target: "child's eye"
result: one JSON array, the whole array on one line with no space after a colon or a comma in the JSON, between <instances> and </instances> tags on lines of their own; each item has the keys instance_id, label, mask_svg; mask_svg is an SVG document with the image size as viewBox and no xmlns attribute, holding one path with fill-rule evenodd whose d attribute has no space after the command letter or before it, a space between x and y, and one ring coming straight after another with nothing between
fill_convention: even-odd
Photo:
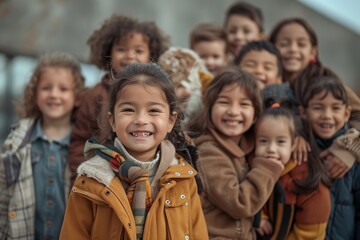
<instances>
[{"instance_id":1,"label":"child's eye","mask_svg":"<svg viewBox=\"0 0 360 240\"><path fill-rule=\"evenodd\" d=\"M278 43L279 47L285 47L289 46L289 42L287 41L281 41Z\"/></svg>"},{"instance_id":2,"label":"child's eye","mask_svg":"<svg viewBox=\"0 0 360 240\"><path fill-rule=\"evenodd\" d=\"M252 103L248 101L243 101L245 102L241 102L240 105L243 106L252 106Z\"/></svg>"},{"instance_id":3,"label":"child's eye","mask_svg":"<svg viewBox=\"0 0 360 240\"><path fill-rule=\"evenodd\" d=\"M244 29L244 33L247 34L251 33L251 29Z\"/></svg>"},{"instance_id":4,"label":"child's eye","mask_svg":"<svg viewBox=\"0 0 360 240\"><path fill-rule=\"evenodd\" d=\"M65 91L71 90L69 88L65 87L61 87L60 90L64 92Z\"/></svg>"},{"instance_id":5,"label":"child's eye","mask_svg":"<svg viewBox=\"0 0 360 240\"><path fill-rule=\"evenodd\" d=\"M154 109L150 109L149 112L152 113L159 113L162 111L160 109L152 108Z\"/></svg>"},{"instance_id":6,"label":"child's eye","mask_svg":"<svg viewBox=\"0 0 360 240\"><path fill-rule=\"evenodd\" d=\"M268 142L267 141L266 139L259 139L258 142L263 144L264 143Z\"/></svg>"},{"instance_id":7,"label":"child's eye","mask_svg":"<svg viewBox=\"0 0 360 240\"><path fill-rule=\"evenodd\" d=\"M120 111L122 112L135 112L134 109L130 108L125 108Z\"/></svg>"},{"instance_id":8,"label":"child's eye","mask_svg":"<svg viewBox=\"0 0 360 240\"><path fill-rule=\"evenodd\" d=\"M145 52L142 50L136 50L137 55L138 54L141 54Z\"/></svg>"},{"instance_id":9,"label":"child's eye","mask_svg":"<svg viewBox=\"0 0 360 240\"><path fill-rule=\"evenodd\" d=\"M244 67L247 67L251 68L255 67L255 64L251 62L246 62L244 65Z\"/></svg>"},{"instance_id":10,"label":"child's eye","mask_svg":"<svg viewBox=\"0 0 360 240\"><path fill-rule=\"evenodd\" d=\"M315 110L321 110L323 108L320 106L312 106L312 109Z\"/></svg>"},{"instance_id":11,"label":"child's eye","mask_svg":"<svg viewBox=\"0 0 360 240\"><path fill-rule=\"evenodd\" d=\"M215 103L220 104L228 104L229 102L230 101L226 100L226 98L221 97L217 99Z\"/></svg>"}]
</instances>

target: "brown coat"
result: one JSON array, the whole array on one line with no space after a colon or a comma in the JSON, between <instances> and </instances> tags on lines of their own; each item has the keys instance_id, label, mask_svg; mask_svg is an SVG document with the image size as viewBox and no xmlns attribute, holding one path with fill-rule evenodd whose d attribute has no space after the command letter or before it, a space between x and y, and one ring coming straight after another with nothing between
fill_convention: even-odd
<instances>
[{"instance_id":1,"label":"brown coat","mask_svg":"<svg viewBox=\"0 0 360 240\"><path fill-rule=\"evenodd\" d=\"M113 81L106 76L104 76L100 82L92 88L87 90L83 95L81 100L81 104L78 109L76 113L75 120L75 125L73 131L72 130L71 142L69 146L69 166L72 174L71 179L72 183L74 181L77 175L76 171L78 166L85 161L84 152L84 146L86 141L98 132L99 128L98 123L106 112L109 100L109 94L108 90L112 82Z\"/></svg>"},{"instance_id":2,"label":"brown coat","mask_svg":"<svg viewBox=\"0 0 360 240\"><path fill-rule=\"evenodd\" d=\"M281 174L283 167L280 162L274 162L258 158L253 158L251 169L245 158L245 154L251 152L253 148L253 144L243 140L239 146L234 142L213 129L209 129L210 133L195 139L195 144L198 148L199 156L197 167L203 186L203 190L201 199L209 234L209 239L244 239L248 240L255 239L255 233L253 227L253 217L261 208L267 200L271 193L275 183Z\"/></svg>"},{"instance_id":3,"label":"brown coat","mask_svg":"<svg viewBox=\"0 0 360 240\"><path fill-rule=\"evenodd\" d=\"M79 176L75 182L69 198L60 238L65 240L98 239L117 239L136 240L136 227L134 217L125 191L119 178L115 176L108 162L97 156L89 160L79 167L80 174L88 176ZM207 239L207 230L203 214L194 176L196 172L188 163L181 159L176 164L170 166L159 180L159 191L147 216L143 236L143 240L199 239Z\"/></svg>"}]
</instances>

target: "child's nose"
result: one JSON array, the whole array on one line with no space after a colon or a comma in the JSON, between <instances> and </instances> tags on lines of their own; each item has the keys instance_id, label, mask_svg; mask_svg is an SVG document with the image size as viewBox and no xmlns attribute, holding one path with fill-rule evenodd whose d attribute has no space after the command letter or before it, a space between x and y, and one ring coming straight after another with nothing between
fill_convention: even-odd
<instances>
[{"instance_id":1,"label":"child's nose","mask_svg":"<svg viewBox=\"0 0 360 240\"><path fill-rule=\"evenodd\" d=\"M50 92L50 95L53 97L59 96L58 95L60 91L56 88L52 88Z\"/></svg>"},{"instance_id":2,"label":"child's nose","mask_svg":"<svg viewBox=\"0 0 360 240\"><path fill-rule=\"evenodd\" d=\"M271 142L268 146L268 152L273 153L275 152L276 148L276 144L273 142Z\"/></svg>"},{"instance_id":3,"label":"child's nose","mask_svg":"<svg viewBox=\"0 0 360 240\"><path fill-rule=\"evenodd\" d=\"M139 112L136 116L135 121L134 119L134 124L139 125L143 125L148 123L148 114L144 112Z\"/></svg>"}]
</instances>

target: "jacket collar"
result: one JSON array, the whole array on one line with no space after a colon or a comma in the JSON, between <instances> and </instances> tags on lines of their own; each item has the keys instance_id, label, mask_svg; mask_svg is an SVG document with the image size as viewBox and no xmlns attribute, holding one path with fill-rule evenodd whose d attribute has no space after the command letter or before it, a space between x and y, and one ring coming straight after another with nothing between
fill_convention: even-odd
<instances>
[{"instance_id":1,"label":"jacket collar","mask_svg":"<svg viewBox=\"0 0 360 240\"><path fill-rule=\"evenodd\" d=\"M215 129L210 127L207 128L207 129L220 145L236 157L242 157L246 155L251 152L254 148L254 142L252 138L253 137L248 137L242 136L242 137L239 144L236 144L233 140L221 133Z\"/></svg>"},{"instance_id":2,"label":"jacket collar","mask_svg":"<svg viewBox=\"0 0 360 240\"><path fill-rule=\"evenodd\" d=\"M115 175L108 161L104 159L99 156L94 154L94 150L101 145L92 143L88 141L85 147L85 155L91 158L83 163L78 167L78 174L87 176L95 179L106 186L109 186L110 182L115 176ZM157 170L155 174L153 182L157 183L160 177L162 176L169 166L178 164L179 162L175 157L175 149L173 145L167 139L161 143L160 150L161 148L161 156L159 165Z\"/></svg>"}]
</instances>

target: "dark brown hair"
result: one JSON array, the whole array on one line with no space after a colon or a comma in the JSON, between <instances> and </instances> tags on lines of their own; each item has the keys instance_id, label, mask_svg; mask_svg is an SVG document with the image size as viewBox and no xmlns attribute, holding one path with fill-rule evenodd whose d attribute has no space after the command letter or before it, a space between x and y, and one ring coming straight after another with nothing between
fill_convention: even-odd
<instances>
[{"instance_id":1,"label":"dark brown hair","mask_svg":"<svg viewBox=\"0 0 360 240\"><path fill-rule=\"evenodd\" d=\"M301 100L301 105L305 108L307 108L310 100L316 95L320 93L324 92L323 98L324 97L325 98L330 92L334 97L336 99L342 101L345 105L349 105L349 101L347 93L344 86L340 80L334 76L322 76L311 80L312 83L308 86L306 91L302 97Z\"/></svg>"},{"instance_id":2,"label":"dark brown hair","mask_svg":"<svg viewBox=\"0 0 360 240\"><path fill-rule=\"evenodd\" d=\"M18 104L17 108L17 112L20 118L39 118L42 114L37 104L36 98L37 96L37 91L36 89L41 79L41 74L43 73L44 69L52 67L57 68L62 68L70 70L73 76L75 85L74 89L76 99L79 99L79 95L81 94L84 89L85 80L81 72L81 67L79 61L69 53L61 52L55 52L51 53L47 53L41 56L36 66L30 79L25 88L22 98ZM74 111L78 108L74 107Z\"/></svg>"},{"instance_id":3,"label":"dark brown hair","mask_svg":"<svg viewBox=\"0 0 360 240\"><path fill-rule=\"evenodd\" d=\"M163 34L154 22L142 22L130 17L119 15L114 15L106 20L99 29L95 30L86 43L90 46L90 62L94 64L99 68L108 72L111 68L110 61L112 46L123 39L127 38L132 33L141 33L148 42L150 53L150 60L153 62L157 62L159 57L169 46L169 37Z\"/></svg>"},{"instance_id":4,"label":"dark brown hair","mask_svg":"<svg viewBox=\"0 0 360 240\"><path fill-rule=\"evenodd\" d=\"M222 90L227 86L234 85L241 87L246 93L248 97L251 101L253 105L255 111L254 119L257 119L261 113L262 103L260 91L257 85L255 77L248 73L241 71L229 69L225 70L214 78L207 87L204 98L204 105L202 111L197 115L190 120L187 127L188 133L190 137L197 137L205 133L207 127L213 127L211 116L211 111L214 104Z\"/></svg>"},{"instance_id":5,"label":"dark brown hair","mask_svg":"<svg viewBox=\"0 0 360 240\"><path fill-rule=\"evenodd\" d=\"M195 45L201 42L207 42L220 41L224 42L225 46L225 53L228 53L230 50L228 46L226 33L224 29L221 27L217 25L209 23L201 23L194 27L190 34L190 49L194 49Z\"/></svg>"},{"instance_id":6,"label":"dark brown hair","mask_svg":"<svg viewBox=\"0 0 360 240\"><path fill-rule=\"evenodd\" d=\"M229 17L232 15L240 15L245 16L255 22L261 32L265 31L264 30L263 23L263 15L261 9L249 3L240 1L241 2L236 2L230 6L226 12L225 24L223 25L225 26L227 25Z\"/></svg>"}]
</instances>

